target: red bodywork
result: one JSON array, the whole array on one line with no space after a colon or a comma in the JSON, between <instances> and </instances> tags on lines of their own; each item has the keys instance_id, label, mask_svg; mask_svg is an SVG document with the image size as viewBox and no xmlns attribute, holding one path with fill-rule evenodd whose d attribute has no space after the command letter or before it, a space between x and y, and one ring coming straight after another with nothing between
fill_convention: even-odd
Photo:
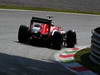
<instances>
[{"instance_id":1,"label":"red bodywork","mask_svg":"<svg viewBox=\"0 0 100 75\"><path fill-rule=\"evenodd\" d=\"M40 30L41 34L47 34L49 31L49 25L47 24L43 24L41 27L41 32ZM50 32L56 31L60 31L63 30L59 27L52 25L50 27Z\"/></svg>"},{"instance_id":2,"label":"red bodywork","mask_svg":"<svg viewBox=\"0 0 100 75\"><path fill-rule=\"evenodd\" d=\"M49 25L47 24L42 24L41 26L40 33L43 35L48 34L49 30Z\"/></svg>"},{"instance_id":3,"label":"red bodywork","mask_svg":"<svg viewBox=\"0 0 100 75\"><path fill-rule=\"evenodd\" d=\"M41 24L40 27L40 32L39 30L40 34L45 35L49 33L50 32L57 31L61 31L63 30L59 27L52 25L51 24L50 29L48 24ZM31 30L34 26L31 25Z\"/></svg>"}]
</instances>

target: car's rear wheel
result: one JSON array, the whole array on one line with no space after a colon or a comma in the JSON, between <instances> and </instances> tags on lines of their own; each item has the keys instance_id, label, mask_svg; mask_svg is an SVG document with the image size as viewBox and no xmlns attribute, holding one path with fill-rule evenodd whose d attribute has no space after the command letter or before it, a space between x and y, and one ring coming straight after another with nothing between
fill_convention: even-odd
<instances>
[{"instance_id":1,"label":"car's rear wheel","mask_svg":"<svg viewBox=\"0 0 100 75\"><path fill-rule=\"evenodd\" d=\"M28 27L23 25L20 25L18 33L18 41L22 43L23 43L27 42L29 37L28 36Z\"/></svg>"},{"instance_id":2,"label":"car's rear wheel","mask_svg":"<svg viewBox=\"0 0 100 75\"><path fill-rule=\"evenodd\" d=\"M53 48L60 50L62 46L63 40L63 38L60 32L55 32L52 39Z\"/></svg>"}]
</instances>

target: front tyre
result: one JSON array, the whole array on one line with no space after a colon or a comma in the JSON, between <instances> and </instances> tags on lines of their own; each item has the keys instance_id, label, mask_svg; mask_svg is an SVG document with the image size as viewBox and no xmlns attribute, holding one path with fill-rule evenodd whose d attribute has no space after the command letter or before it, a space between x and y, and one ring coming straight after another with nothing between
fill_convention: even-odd
<instances>
[{"instance_id":1,"label":"front tyre","mask_svg":"<svg viewBox=\"0 0 100 75\"><path fill-rule=\"evenodd\" d=\"M23 25L20 25L18 33L18 41L22 43L24 43L28 41L28 27Z\"/></svg>"},{"instance_id":2,"label":"front tyre","mask_svg":"<svg viewBox=\"0 0 100 75\"><path fill-rule=\"evenodd\" d=\"M76 36L76 32L74 32L71 30L70 30L67 32L66 33L67 38L66 39L67 47L71 48L75 47L75 45L77 42Z\"/></svg>"}]
</instances>

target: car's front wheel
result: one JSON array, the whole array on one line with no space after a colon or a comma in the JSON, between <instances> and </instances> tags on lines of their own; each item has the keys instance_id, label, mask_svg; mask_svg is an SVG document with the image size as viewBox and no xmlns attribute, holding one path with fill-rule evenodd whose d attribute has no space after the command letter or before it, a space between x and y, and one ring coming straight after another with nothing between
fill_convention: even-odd
<instances>
[{"instance_id":1,"label":"car's front wheel","mask_svg":"<svg viewBox=\"0 0 100 75\"><path fill-rule=\"evenodd\" d=\"M76 36L76 32L71 31L73 30L68 30L70 31L66 32L66 36L67 36L66 40L67 46L68 47L72 48L76 46L75 45L77 42Z\"/></svg>"}]
</instances>

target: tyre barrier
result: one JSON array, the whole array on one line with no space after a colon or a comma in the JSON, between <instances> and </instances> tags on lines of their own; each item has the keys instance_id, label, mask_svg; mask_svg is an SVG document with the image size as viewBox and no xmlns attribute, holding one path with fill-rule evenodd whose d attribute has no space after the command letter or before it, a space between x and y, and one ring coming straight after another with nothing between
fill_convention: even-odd
<instances>
[{"instance_id":1,"label":"tyre barrier","mask_svg":"<svg viewBox=\"0 0 100 75\"><path fill-rule=\"evenodd\" d=\"M97 28L92 31L91 44L91 52L89 57L91 61L98 65L100 65L100 27Z\"/></svg>"}]
</instances>

